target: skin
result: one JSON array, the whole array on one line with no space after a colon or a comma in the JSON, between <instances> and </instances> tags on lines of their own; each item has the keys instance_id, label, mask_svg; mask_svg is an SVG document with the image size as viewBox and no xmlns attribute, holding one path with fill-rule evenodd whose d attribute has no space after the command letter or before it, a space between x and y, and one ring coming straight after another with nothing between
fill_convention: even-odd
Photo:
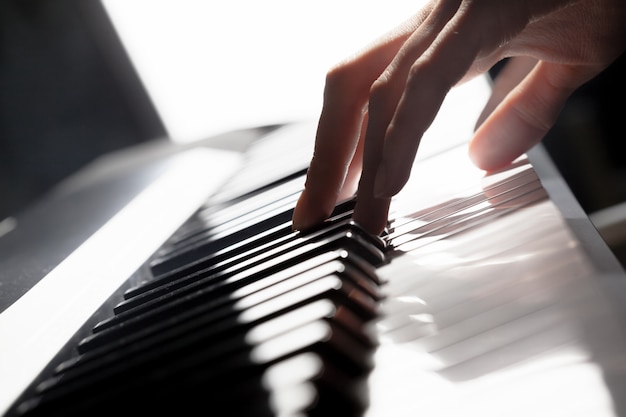
<instances>
[{"instance_id":1,"label":"skin","mask_svg":"<svg viewBox=\"0 0 626 417\"><path fill-rule=\"evenodd\" d=\"M356 193L357 199L353 219L372 234L379 234L385 229L391 197L402 189L409 177L421 137L435 117L447 93L455 86L489 70L493 65L505 58L510 58L494 85L492 96L479 118L474 135L469 144L469 157L480 168L488 171L504 167L539 142L553 125L566 101L576 89L600 73L626 50L626 0L432 0L415 15L368 47L337 65L328 72L314 150L304 190L294 210L293 229L304 230L325 221L338 201Z\"/></svg>"}]
</instances>

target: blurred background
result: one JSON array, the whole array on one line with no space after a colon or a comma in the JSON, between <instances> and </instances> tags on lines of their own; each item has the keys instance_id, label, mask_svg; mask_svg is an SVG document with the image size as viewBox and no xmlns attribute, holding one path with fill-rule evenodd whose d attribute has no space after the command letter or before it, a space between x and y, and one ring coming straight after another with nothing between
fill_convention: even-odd
<instances>
[{"instance_id":1,"label":"blurred background","mask_svg":"<svg viewBox=\"0 0 626 417\"><path fill-rule=\"evenodd\" d=\"M166 135L165 129L116 36L99 2L66 0L52 2L35 0L18 1L9 0L0 2L0 220L14 214L32 202L56 184L99 155ZM89 3L88 7L80 3Z\"/></svg>"},{"instance_id":2,"label":"blurred background","mask_svg":"<svg viewBox=\"0 0 626 417\"><path fill-rule=\"evenodd\" d=\"M264 2L231 2L213 7L205 13L193 12L206 2L189 0L178 2L158 0L109 1L91 0L5 0L0 3L0 221L22 211L64 179L100 155L142 143L167 139L192 141L235 128L252 126L264 122L277 123L318 114L325 69L418 10L415 2L390 1L384 4L389 13L381 13L375 2L318 1L307 6L294 2L271 0ZM583 208L603 231L606 224L621 224L613 217L626 214L626 153L623 98L626 94L626 59L624 55L603 74L583 87L573 96L544 144ZM619 238L607 238L623 264L626 257L626 243ZM155 87L159 76L176 72L177 80L158 92ZM265 16L288 16L282 28L260 19ZM237 85L223 83L224 75L237 71ZM128 53L147 55L140 61L130 60ZM182 44L176 36L195 40ZM231 101L211 100L217 97L232 97ZM271 64L281 59L280 69ZM123 45L117 34L126 37ZM269 105L271 99L281 105Z\"/></svg>"}]
</instances>

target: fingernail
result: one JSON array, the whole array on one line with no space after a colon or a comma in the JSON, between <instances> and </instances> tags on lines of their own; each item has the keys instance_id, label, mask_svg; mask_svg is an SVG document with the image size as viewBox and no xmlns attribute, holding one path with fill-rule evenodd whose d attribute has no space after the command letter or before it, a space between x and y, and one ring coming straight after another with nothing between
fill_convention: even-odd
<instances>
[{"instance_id":1,"label":"fingernail","mask_svg":"<svg viewBox=\"0 0 626 417\"><path fill-rule=\"evenodd\" d=\"M378 169L376 175L374 185L374 190L373 190L375 198L381 198L385 197L386 185L386 169L384 164L381 164Z\"/></svg>"}]
</instances>

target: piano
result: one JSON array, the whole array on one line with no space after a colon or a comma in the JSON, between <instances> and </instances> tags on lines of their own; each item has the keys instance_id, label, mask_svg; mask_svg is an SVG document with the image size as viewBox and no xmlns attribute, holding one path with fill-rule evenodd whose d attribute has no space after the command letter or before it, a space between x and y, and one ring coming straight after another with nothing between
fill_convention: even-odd
<instances>
[{"instance_id":1,"label":"piano","mask_svg":"<svg viewBox=\"0 0 626 417\"><path fill-rule=\"evenodd\" d=\"M351 220L352 199L340 202L329 220L317 229L304 233L291 231L291 213L304 181L316 124L305 121L231 132L227 138L250 143L242 153L216 148L206 143L151 146L101 157L21 216L3 222L4 235L0 238L2 310L0 317L0 410L3 416L143 415L161 413L273 416L340 415L344 416L475 415L626 416L625 272L580 207L540 145L501 171L487 174L472 166L466 155L467 134L452 135L447 124L436 124L425 138L407 187L393 200L386 232L372 237ZM463 100L485 87L481 78L450 95Z\"/></svg>"},{"instance_id":2,"label":"piano","mask_svg":"<svg viewBox=\"0 0 626 417\"><path fill-rule=\"evenodd\" d=\"M291 213L304 182L315 133L315 120L296 120L235 130L191 143L153 142L103 156L60 184L54 191L17 216L0 221L0 417L175 414L180 415L277 416L549 416L626 417L626 273L579 205L541 144L501 171L488 174L473 167L465 152L472 125L489 92L488 79L479 78L453 89L423 140L408 185L392 201L388 226L382 236L370 236L351 220L354 200L339 201L330 219L318 228L304 233L291 231Z\"/></svg>"}]
</instances>

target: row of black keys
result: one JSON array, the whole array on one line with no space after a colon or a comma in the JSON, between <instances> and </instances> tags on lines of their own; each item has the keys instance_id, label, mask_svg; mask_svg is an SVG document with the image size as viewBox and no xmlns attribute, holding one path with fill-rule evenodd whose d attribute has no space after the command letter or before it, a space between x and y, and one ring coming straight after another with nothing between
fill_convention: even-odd
<instances>
[{"instance_id":1,"label":"row of black keys","mask_svg":"<svg viewBox=\"0 0 626 417\"><path fill-rule=\"evenodd\" d=\"M19 414L27 416L116 415L160 413L219 414L222 409L228 416L321 415L361 415L367 406L366 380L376 342L368 331L368 323L377 315L377 304L381 297L375 267L384 261L384 241L366 233L350 220L354 201L340 203L328 222L316 230L303 233L291 231L290 218L303 178L297 175L232 200L208 205L196 213L162 248L150 262L151 277L126 291L122 302L115 306L113 315L97 324L90 335L79 343L74 357L59 364L51 375L36 387L34 396L18 405Z\"/></svg>"}]
</instances>

